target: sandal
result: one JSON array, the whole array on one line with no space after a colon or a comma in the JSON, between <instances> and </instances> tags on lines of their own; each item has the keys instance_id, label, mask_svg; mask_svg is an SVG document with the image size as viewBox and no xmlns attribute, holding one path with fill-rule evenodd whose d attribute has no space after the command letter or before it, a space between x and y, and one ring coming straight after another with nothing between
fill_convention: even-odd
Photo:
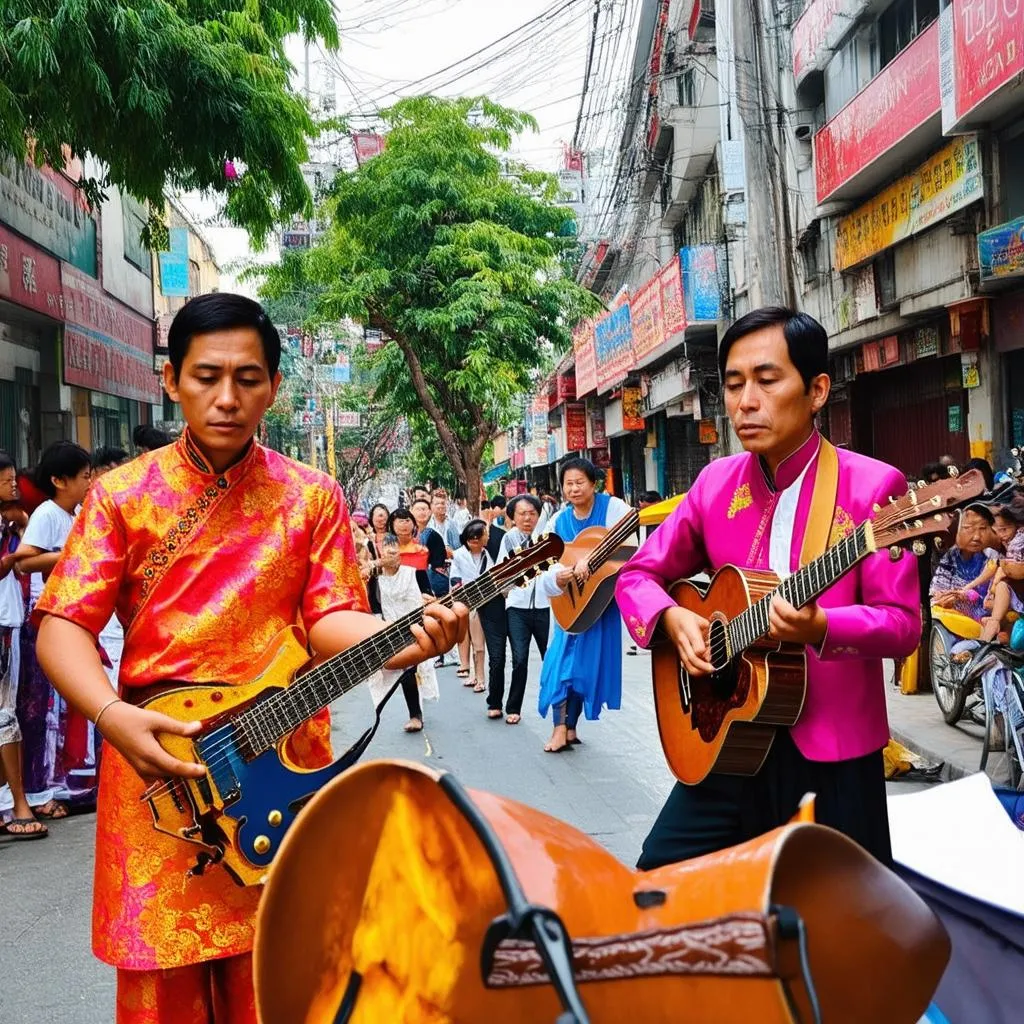
<instances>
[{"instance_id":1,"label":"sandal","mask_svg":"<svg viewBox=\"0 0 1024 1024\"><path fill-rule=\"evenodd\" d=\"M574 749L571 743L567 742L561 746L556 748L545 745L543 749L546 752L553 753L570 752Z\"/></svg>"},{"instance_id":2,"label":"sandal","mask_svg":"<svg viewBox=\"0 0 1024 1024\"><path fill-rule=\"evenodd\" d=\"M421 719L411 718L403 728L406 733L413 733L422 731L423 727Z\"/></svg>"},{"instance_id":3,"label":"sandal","mask_svg":"<svg viewBox=\"0 0 1024 1024\"><path fill-rule=\"evenodd\" d=\"M488 709L487 714L488 719L497 719L501 717L502 713L500 709Z\"/></svg>"},{"instance_id":4,"label":"sandal","mask_svg":"<svg viewBox=\"0 0 1024 1024\"><path fill-rule=\"evenodd\" d=\"M482 681L473 680L473 693L481 693L486 691L487 687Z\"/></svg>"},{"instance_id":5,"label":"sandal","mask_svg":"<svg viewBox=\"0 0 1024 1024\"><path fill-rule=\"evenodd\" d=\"M461 667L457 670L456 674L458 678L468 678L470 674L470 670L467 668L461 668Z\"/></svg>"},{"instance_id":6,"label":"sandal","mask_svg":"<svg viewBox=\"0 0 1024 1024\"><path fill-rule=\"evenodd\" d=\"M34 817L18 819L14 818L7 821L3 827L4 833L13 840L28 841L48 837L48 828Z\"/></svg>"},{"instance_id":7,"label":"sandal","mask_svg":"<svg viewBox=\"0 0 1024 1024\"><path fill-rule=\"evenodd\" d=\"M506 724L513 725L518 725L522 717L518 714L513 713L506 716L505 720Z\"/></svg>"},{"instance_id":8,"label":"sandal","mask_svg":"<svg viewBox=\"0 0 1024 1024\"><path fill-rule=\"evenodd\" d=\"M54 799L51 799L41 806L33 809L33 813L37 819L52 820L60 820L68 817L69 812L67 805Z\"/></svg>"}]
</instances>

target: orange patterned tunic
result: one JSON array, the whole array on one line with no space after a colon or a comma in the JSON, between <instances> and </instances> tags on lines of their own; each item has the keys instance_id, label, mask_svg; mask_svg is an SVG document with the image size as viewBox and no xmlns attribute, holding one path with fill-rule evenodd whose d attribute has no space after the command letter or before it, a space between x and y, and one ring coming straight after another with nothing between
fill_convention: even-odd
<instances>
[{"instance_id":1,"label":"orange patterned tunic","mask_svg":"<svg viewBox=\"0 0 1024 1024\"><path fill-rule=\"evenodd\" d=\"M339 486L327 477L254 443L240 461L220 475L211 470L186 434L179 441L111 471L93 485L35 611L61 616L98 635L115 609L126 631L119 683L122 690L172 680L241 684L279 631L300 620L307 629L330 611L367 609L344 501ZM259 889L238 887L224 870L212 869L198 878L185 878L194 857L188 845L154 830L150 811L138 799L146 786L109 743L103 751L99 791L92 945L98 958L118 968L147 970L177 967L250 951ZM330 721L326 713L293 734L291 752L299 763L314 768L330 760Z\"/></svg>"}]
</instances>

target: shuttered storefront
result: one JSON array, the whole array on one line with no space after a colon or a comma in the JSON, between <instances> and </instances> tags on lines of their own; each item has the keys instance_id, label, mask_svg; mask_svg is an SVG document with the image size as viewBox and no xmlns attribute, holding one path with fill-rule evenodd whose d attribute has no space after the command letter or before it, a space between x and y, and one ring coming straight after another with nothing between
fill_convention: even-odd
<instances>
[{"instance_id":1,"label":"shuttered storefront","mask_svg":"<svg viewBox=\"0 0 1024 1024\"><path fill-rule=\"evenodd\" d=\"M960 464L970 458L967 428L967 392L962 388L960 355L918 360L911 364L877 372L858 375L853 386L852 417L852 447L896 467L913 479L919 474L923 466L949 454Z\"/></svg>"},{"instance_id":2,"label":"shuttered storefront","mask_svg":"<svg viewBox=\"0 0 1024 1024\"><path fill-rule=\"evenodd\" d=\"M666 421L665 445L665 469L666 497L682 493L688 490L699 473L708 463L710 446L701 444L699 440L699 423L689 416L670 416Z\"/></svg>"}]
</instances>

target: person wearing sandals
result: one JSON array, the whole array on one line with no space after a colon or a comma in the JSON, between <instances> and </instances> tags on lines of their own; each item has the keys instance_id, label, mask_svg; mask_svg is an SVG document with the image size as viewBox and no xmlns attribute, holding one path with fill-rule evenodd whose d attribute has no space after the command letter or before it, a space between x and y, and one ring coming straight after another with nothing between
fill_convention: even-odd
<instances>
[{"instance_id":1,"label":"person wearing sandals","mask_svg":"<svg viewBox=\"0 0 1024 1024\"><path fill-rule=\"evenodd\" d=\"M492 567L493 561L486 549L487 525L482 519L474 519L465 527L460 536L460 546L453 553L451 567L451 582L452 588L471 582ZM459 645L460 667L456 675L465 680L463 685L471 687L474 692L481 693L487 689L484 679L484 660L486 648L484 628L479 611L472 611L470 618L470 626L466 637ZM472 648L472 664L469 662Z\"/></svg>"},{"instance_id":2,"label":"person wearing sandals","mask_svg":"<svg viewBox=\"0 0 1024 1024\"><path fill-rule=\"evenodd\" d=\"M550 629L550 607L548 598L541 592L535 580L527 585L513 588L506 597L507 632L512 654L512 670L507 701L504 701L504 675L488 691L489 716L493 718L501 717L504 702L505 722L510 725L519 725L527 680L531 637L535 643L543 661L547 648ZM506 510L506 520L513 525L502 539L498 561L504 561L516 550L534 542L541 532L538 523L542 510L540 498L524 493L509 500Z\"/></svg>"},{"instance_id":3,"label":"person wearing sandals","mask_svg":"<svg viewBox=\"0 0 1024 1024\"><path fill-rule=\"evenodd\" d=\"M11 798L11 816L0 827L0 832L13 840L32 840L47 837L48 828L35 817L27 800L23 782L22 755L22 735L16 711L20 658L20 628L24 619L24 602L20 584L13 570L13 552L18 542L18 529L5 515L0 532L0 788L6 784ZM0 452L0 504L17 502L18 494L15 463L6 452Z\"/></svg>"},{"instance_id":4,"label":"person wearing sandals","mask_svg":"<svg viewBox=\"0 0 1024 1024\"><path fill-rule=\"evenodd\" d=\"M398 538L387 534L380 545L380 570L377 579L382 616L387 621L394 621L434 599L426 572L401 563ZM405 732L420 732L423 728L422 699L439 699L439 690L433 664L427 661L417 666L403 670L399 680L408 709L409 720L404 727Z\"/></svg>"}]
</instances>

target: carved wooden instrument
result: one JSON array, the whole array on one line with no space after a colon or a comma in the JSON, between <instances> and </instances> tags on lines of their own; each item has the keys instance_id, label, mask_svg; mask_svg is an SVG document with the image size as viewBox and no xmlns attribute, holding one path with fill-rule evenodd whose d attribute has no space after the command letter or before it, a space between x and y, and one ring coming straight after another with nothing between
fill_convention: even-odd
<instances>
[{"instance_id":1,"label":"carved wooden instrument","mask_svg":"<svg viewBox=\"0 0 1024 1024\"><path fill-rule=\"evenodd\" d=\"M604 612L613 599L617 573L635 551L634 547L622 547L638 530L639 513L636 509L631 511L612 527L590 527L580 532L574 540L566 543L560 560L564 567L574 567L581 558L586 558L592 574L586 582L570 581L564 592L551 599L551 610L558 624L568 633L582 633L592 626Z\"/></svg>"},{"instance_id":2,"label":"carved wooden instrument","mask_svg":"<svg viewBox=\"0 0 1024 1024\"><path fill-rule=\"evenodd\" d=\"M950 957L948 938L934 914L906 884L842 834L815 824L791 824L728 851L643 873L628 869L587 835L522 803L466 788L419 764L377 760L354 767L315 796L281 847L259 907L254 958L258 1010L262 1024L541 1024L557 1020L562 1024L808 1024L822 1020L830 1024L917 1024Z\"/></svg>"},{"instance_id":3,"label":"carved wooden instrument","mask_svg":"<svg viewBox=\"0 0 1024 1024\"><path fill-rule=\"evenodd\" d=\"M909 545L919 555L927 550L924 538L946 534L952 527L955 510L985 491L980 471L973 471L911 491L882 508L845 538L782 582L772 573L723 566L715 573L706 594L689 580L677 583L669 593L676 602L710 621L708 641L715 673L706 677L691 677L683 667L673 645L661 641L652 646L652 668L656 708L662 745L672 773L683 783L696 784L712 772L742 775L756 775L768 754L777 729L797 723L806 694L806 658L803 646L777 643L769 638L769 607L776 592L797 608L810 603L872 552L888 547L894 559Z\"/></svg>"},{"instance_id":4,"label":"carved wooden instrument","mask_svg":"<svg viewBox=\"0 0 1024 1024\"><path fill-rule=\"evenodd\" d=\"M212 863L222 863L239 885L260 884L286 832L304 803L321 787L350 765L344 758L318 770L304 769L288 760L285 741L294 729L371 675L412 642L410 627L423 621L422 608L407 615L353 647L315 666L309 656L304 635L298 626L283 630L253 670L252 682L241 685L181 685L145 702L143 706L183 721L200 720L204 726L198 737L161 736L161 744L173 757L206 765L207 775L199 779L165 779L151 785L141 797L149 804L156 829L198 846L197 873ZM562 539L552 535L518 552L438 602L449 606L457 601L473 610L503 591L527 581L553 563L562 551Z\"/></svg>"}]
</instances>

